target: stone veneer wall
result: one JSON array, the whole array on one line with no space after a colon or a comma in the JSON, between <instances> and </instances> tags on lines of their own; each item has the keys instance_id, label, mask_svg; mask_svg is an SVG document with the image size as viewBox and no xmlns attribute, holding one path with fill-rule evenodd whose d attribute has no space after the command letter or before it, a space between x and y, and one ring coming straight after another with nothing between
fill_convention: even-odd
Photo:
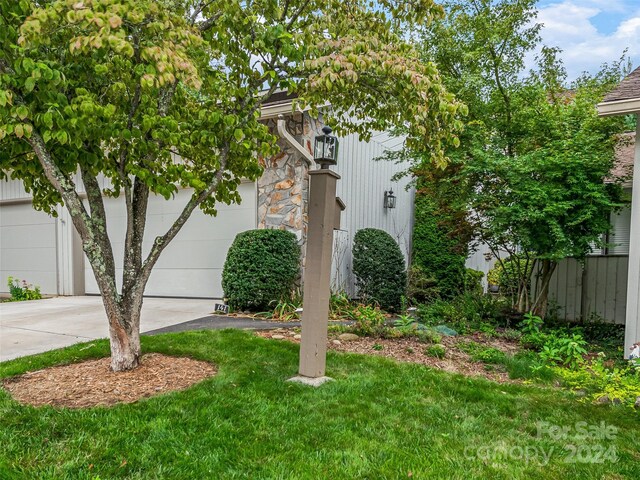
<instances>
[{"instance_id":1,"label":"stone veneer wall","mask_svg":"<svg viewBox=\"0 0 640 480\"><path fill-rule=\"evenodd\" d=\"M303 260L306 242L308 221L307 203L308 197L308 165L306 161L298 151L283 139L279 139L280 153L268 159L261 160L264 171L262 176L258 181L258 228L272 228L288 230L296 234L303 251ZM287 116L287 131L311 153L313 142L319 123L306 113L295 113ZM267 124L273 133L277 135L277 119L269 119Z\"/></svg>"}]
</instances>

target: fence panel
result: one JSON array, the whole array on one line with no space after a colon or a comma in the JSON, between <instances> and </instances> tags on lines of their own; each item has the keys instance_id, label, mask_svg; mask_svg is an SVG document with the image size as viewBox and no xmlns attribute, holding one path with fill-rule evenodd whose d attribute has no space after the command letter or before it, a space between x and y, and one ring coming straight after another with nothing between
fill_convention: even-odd
<instances>
[{"instance_id":1,"label":"fence panel","mask_svg":"<svg viewBox=\"0 0 640 480\"><path fill-rule=\"evenodd\" d=\"M595 315L610 323L624 324L626 312L626 297L628 266L628 256L624 255L588 256L583 263L571 258L562 260L558 265L551 280L549 296L551 303L557 305L559 317L568 320L577 320Z\"/></svg>"}]
</instances>

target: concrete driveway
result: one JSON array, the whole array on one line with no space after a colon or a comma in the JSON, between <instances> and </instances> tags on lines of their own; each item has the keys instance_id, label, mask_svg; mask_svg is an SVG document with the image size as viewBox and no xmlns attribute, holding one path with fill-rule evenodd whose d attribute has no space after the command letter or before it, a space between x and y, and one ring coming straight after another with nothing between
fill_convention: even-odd
<instances>
[{"instance_id":1,"label":"concrete driveway","mask_svg":"<svg viewBox=\"0 0 640 480\"><path fill-rule=\"evenodd\" d=\"M6 360L59 348L95 339L108 337L108 326L101 298L97 296L80 296L76 297L58 297L33 301L0 303L0 361ZM141 332L154 330L203 317L213 311L215 300L204 299L145 298L142 311L141 324Z\"/></svg>"}]
</instances>

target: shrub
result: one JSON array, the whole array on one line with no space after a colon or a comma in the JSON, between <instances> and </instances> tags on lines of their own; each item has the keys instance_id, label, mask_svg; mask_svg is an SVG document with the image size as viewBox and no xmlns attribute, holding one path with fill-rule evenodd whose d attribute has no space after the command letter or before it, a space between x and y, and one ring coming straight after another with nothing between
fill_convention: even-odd
<instances>
[{"instance_id":1,"label":"shrub","mask_svg":"<svg viewBox=\"0 0 640 480\"><path fill-rule=\"evenodd\" d=\"M451 199L447 193L439 190L445 183L437 181L427 184L422 180L418 186L419 191L415 200L415 222L414 220L412 263L421 268L426 276L433 279L441 297L447 299L452 298L461 293L464 289L465 265L470 237L466 215L466 209L460 204L458 208L452 204ZM449 193L456 196L459 189L454 187Z\"/></svg>"},{"instance_id":2,"label":"shrub","mask_svg":"<svg viewBox=\"0 0 640 480\"><path fill-rule=\"evenodd\" d=\"M354 332L363 335L382 335L386 328L384 324L385 317L378 307L367 305L359 305L353 309L352 317L355 321L355 324L353 328Z\"/></svg>"},{"instance_id":3,"label":"shrub","mask_svg":"<svg viewBox=\"0 0 640 480\"><path fill-rule=\"evenodd\" d=\"M42 298L39 286L32 287L34 286L26 282L26 280L19 281L19 280L9 276L7 283L12 301L18 301L37 300Z\"/></svg>"},{"instance_id":4,"label":"shrub","mask_svg":"<svg viewBox=\"0 0 640 480\"><path fill-rule=\"evenodd\" d=\"M407 296L410 301L414 304L427 303L439 298L439 290L437 286L437 281L433 278L428 276L420 266L416 265L412 265L409 269L408 273Z\"/></svg>"},{"instance_id":5,"label":"shrub","mask_svg":"<svg viewBox=\"0 0 640 480\"><path fill-rule=\"evenodd\" d=\"M637 368L628 363L621 367L607 365L604 354L600 353L598 357L573 369L558 367L553 367L553 371L562 379L564 385L575 391L581 391L587 394L584 398L588 401L598 402L605 398L612 402L634 407L636 400L640 395L640 373Z\"/></svg>"},{"instance_id":6,"label":"shrub","mask_svg":"<svg viewBox=\"0 0 640 480\"><path fill-rule=\"evenodd\" d=\"M476 270L470 268L466 268L464 282L465 292L473 294L480 295L483 293L482 280L484 274L482 271Z\"/></svg>"},{"instance_id":7,"label":"shrub","mask_svg":"<svg viewBox=\"0 0 640 480\"><path fill-rule=\"evenodd\" d=\"M385 309L398 311L405 293L407 277L404 257L398 245L388 233L378 229L367 228L358 231L354 237L353 254L353 268L360 297L366 302L373 302Z\"/></svg>"},{"instance_id":8,"label":"shrub","mask_svg":"<svg viewBox=\"0 0 640 480\"><path fill-rule=\"evenodd\" d=\"M487 274L488 282L494 285L499 285L501 291L503 295L516 295L519 290L519 277L527 278L529 285L533 270L533 259L528 260L523 256L513 255L503 260L502 264L498 261L495 265Z\"/></svg>"},{"instance_id":9,"label":"shrub","mask_svg":"<svg viewBox=\"0 0 640 480\"><path fill-rule=\"evenodd\" d=\"M483 322L495 324L507 324L509 311L503 300L494 298L489 295L483 295L463 294L449 301L443 300L437 300L428 305L418 306L418 316L423 323L430 325L446 324L463 333L477 327L481 327Z\"/></svg>"},{"instance_id":10,"label":"shrub","mask_svg":"<svg viewBox=\"0 0 640 480\"><path fill-rule=\"evenodd\" d=\"M222 275L222 286L230 307L236 310L264 311L273 306L272 302L290 298L296 281L299 276L300 250L294 234L283 230L261 229L248 231L238 234L228 252Z\"/></svg>"}]
</instances>

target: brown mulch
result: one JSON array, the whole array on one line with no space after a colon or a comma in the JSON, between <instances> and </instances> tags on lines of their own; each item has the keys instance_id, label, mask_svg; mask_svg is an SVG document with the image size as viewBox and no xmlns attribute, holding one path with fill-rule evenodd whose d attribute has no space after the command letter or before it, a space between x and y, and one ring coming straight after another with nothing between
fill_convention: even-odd
<instances>
[{"instance_id":1,"label":"brown mulch","mask_svg":"<svg viewBox=\"0 0 640 480\"><path fill-rule=\"evenodd\" d=\"M443 336L441 342L446 350L444 359L440 359L427 355L423 352L432 344L420 342L413 338L400 338L392 339L361 337L356 340L346 341L338 341L338 334L329 334L328 349L341 352L357 353L387 357L402 362L422 364L449 372L474 377L482 377L500 383L521 383L520 381L510 379L507 372L499 365L486 366L484 363L473 361L469 355L458 348L457 344L473 341L487 347L497 348L508 354L513 354L520 350L518 342L488 336L481 333L475 333L470 335L461 335L453 337ZM300 343L299 339L293 337L299 333L299 329L281 329L269 331L259 331L255 333L265 338L275 337L280 340Z\"/></svg>"},{"instance_id":2,"label":"brown mulch","mask_svg":"<svg viewBox=\"0 0 640 480\"><path fill-rule=\"evenodd\" d=\"M143 355L140 367L130 371L114 372L110 370L110 358L105 358L39 370L3 380L3 386L19 402L35 406L49 405L57 407L82 408L97 406L106 406L122 403L132 403L144 398L163 393L185 389L216 374L217 370L212 364L185 357L173 357L155 353Z\"/></svg>"}]
</instances>

